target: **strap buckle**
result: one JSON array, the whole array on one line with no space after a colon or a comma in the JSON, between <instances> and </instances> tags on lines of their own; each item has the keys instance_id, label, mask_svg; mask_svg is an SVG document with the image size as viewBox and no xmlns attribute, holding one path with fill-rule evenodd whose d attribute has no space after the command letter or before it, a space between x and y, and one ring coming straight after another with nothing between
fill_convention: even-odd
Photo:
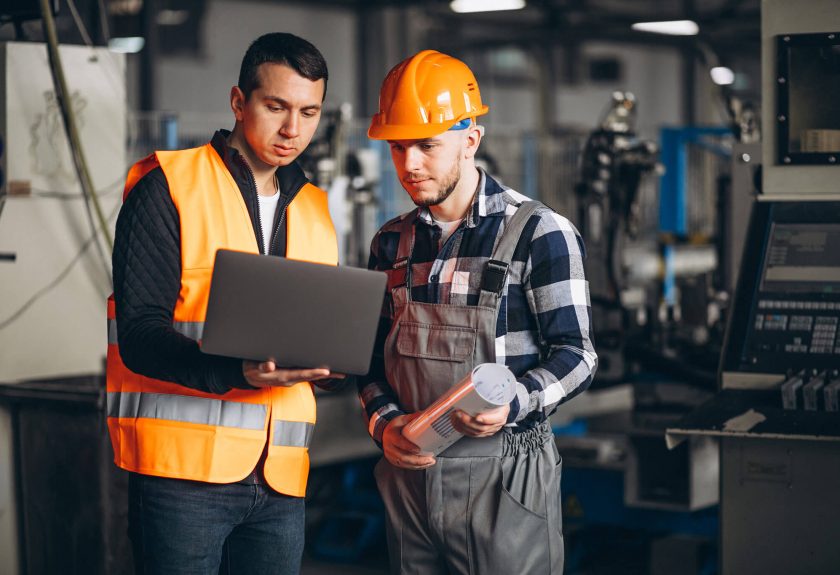
<instances>
[{"instance_id":1,"label":"strap buckle","mask_svg":"<svg viewBox=\"0 0 840 575\"><path fill-rule=\"evenodd\" d=\"M482 278L481 289L487 291L500 295L505 285L508 272L508 263L492 259L487 261Z\"/></svg>"},{"instance_id":2,"label":"strap buckle","mask_svg":"<svg viewBox=\"0 0 840 575\"><path fill-rule=\"evenodd\" d=\"M407 285L408 258L398 258L393 264L391 272L387 275L389 276L388 283L388 289L390 290Z\"/></svg>"}]
</instances>

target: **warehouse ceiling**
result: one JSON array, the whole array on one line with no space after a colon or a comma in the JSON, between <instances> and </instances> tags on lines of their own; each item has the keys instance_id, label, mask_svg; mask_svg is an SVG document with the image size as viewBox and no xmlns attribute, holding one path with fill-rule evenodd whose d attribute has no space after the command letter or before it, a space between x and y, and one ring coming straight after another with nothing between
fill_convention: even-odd
<instances>
[{"instance_id":1,"label":"warehouse ceiling","mask_svg":"<svg viewBox=\"0 0 840 575\"><path fill-rule=\"evenodd\" d=\"M760 42L760 0L556 0L528 0L525 9L511 11L459 14L452 11L447 0L293 0L289 1L261 0L272 3L338 8L362 14L405 8L423 15L428 33L472 46L516 44L574 45L590 41L604 41L679 46L705 45L723 57L752 52L757 58ZM145 9L153 9L162 34L181 41L186 50L198 44L186 37L196 33L210 0L72 0L79 14L88 24L95 42L100 26L95 23L100 7L104 7L112 20L128 20L141 17ZM635 21L691 19L698 23L701 32L695 37L666 36L633 31L630 27ZM59 9L59 33L72 38L62 40L72 42L76 26L70 16L68 0L51 0ZM38 3L32 0L10 0L11 6L36 8ZM37 23L31 22L28 29L37 37ZM176 42L172 47L177 51L179 47Z\"/></svg>"},{"instance_id":2,"label":"warehouse ceiling","mask_svg":"<svg viewBox=\"0 0 840 575\"><path fill-rule=\"evenodd\" d=\"M756 69L760 60L760 0L526 0L527 6L521 10L459 14L450 9L450 0L249 0L278 6L321 7L342 10L358 16L366 63L370 64L383 53L381 27L396 22L399 27L397 53L401 55L418 46L432 46L456 55L479 52L491 53L510 46L539 55L531 61L546 63L551 80L573 85L582 76L582 65L589 65L580 55L585 45L595 42L678 48L685 62L697 61L708 66L738 64ZM110 37L146 36L146 47L140 54L143 72L141 109L154 109L153 63L159 56L178 54L200 56L202 52L204 18L213 0L48 0L58 9L56 24L61 42L105 44ZM691 19L699 25L698 36L670 36L635 31L630 27L635 22ZM0 39L40 40L43 34L37 19L0 27ZM0 5L37 14L35 0L7 0ZM359 101L367 101L371 87L363 80ZM6 8L0 8L0 24L10 21ZM692 118L693 103L686 102L686 118ZM687 71L682 80L689 86L693 85L691 76ZM80 32L79 20L84 21L85 33ZM359 69L359 74L366 79L367 70ZM412 35L413 44L404 39ZM108 13L107 22L100 16Z\"/></svg>"},{"instance_id":3,"label":"warehouse ceiling","mask_svg":"<svg viewBox=\"0 0 840 575\"><path fill-rule=\"evenodd\" d=\"M306 0L305 4L310 6L314 4L367 12L387 8L410 8L421 9L442 29L456 28L468 41L477 42L482 40L495 43L548 42L561 44L597 40L616 41L645 44L684 45L700 41L706 43L716 51L724 54L742 50L755 50L756 56L760 42L760 0L593 0L527 0L527 6L520 10L464 14L456 14L449 8L449 0ZM631 31L631 24L641 21L691 19L698 23L700 30L698 37L676 37Z\"/></svg>"}]
</instances>

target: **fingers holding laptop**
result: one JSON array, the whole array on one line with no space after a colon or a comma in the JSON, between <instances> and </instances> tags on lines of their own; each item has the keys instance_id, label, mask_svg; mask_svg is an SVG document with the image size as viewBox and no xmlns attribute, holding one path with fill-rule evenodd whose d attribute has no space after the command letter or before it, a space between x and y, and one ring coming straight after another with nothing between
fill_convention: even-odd
<instances>
[{"instance_id":1,"label":"fingers holding laptop","mask_svg":"<svg viewBox=\"0 0 840 575\"><path fill-rule=\"evenodd\" d=\"M254 387L267 387L280 386L287 387L302 382L309 382L337 376L325 368L300 369L294 368L279 368L274 361L259 362L247 360L243 360L243 374L247 382Z\"/></svg>"}]
</instances>

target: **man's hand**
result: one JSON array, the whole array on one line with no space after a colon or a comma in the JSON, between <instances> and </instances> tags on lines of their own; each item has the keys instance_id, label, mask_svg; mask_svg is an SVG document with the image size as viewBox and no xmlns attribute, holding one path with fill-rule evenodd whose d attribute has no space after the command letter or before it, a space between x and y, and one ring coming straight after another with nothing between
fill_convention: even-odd
<instances>
[{"instance_id":1,"label":"man's hand","mask_svg":"<svg viewBox=\"0 0 840 575\"><path fill-rule=\"evenodd\" d=\"M506 423L510 408L508 404L478 414L474 416L460 410L455 410L450 417L454 428L461 433L467 436L474 437L488 437L493 435L499 431Z\"/></svg>"},{"instance_id":2,"label":"man's hand","mask_svg":"<svg viewBox=\"0 0 840 575\"><path fill-rule=\"evenodd\" d=\"M427 468L433 465L437 462L433 456L421 453L420 448L402 435L402 429L411 421L417 417L420 413L413 413L399 416L389 421L383 432L382 443L385 457L393 466L416 470Z\"/></svg>"},{"instance_id":3,"label":"man's hand","mask_svg":"<svg viewBox=\"0 0 840 575\"><path fill-rule=\"evenodd\" d=\"M274 361L258 362L243 359L243 374L247 382L254 387L288 387L301 382L310 382L331 377L330 371L324 368L306 369L292 369L278 368Z\"/></svg>"}]
</instances>

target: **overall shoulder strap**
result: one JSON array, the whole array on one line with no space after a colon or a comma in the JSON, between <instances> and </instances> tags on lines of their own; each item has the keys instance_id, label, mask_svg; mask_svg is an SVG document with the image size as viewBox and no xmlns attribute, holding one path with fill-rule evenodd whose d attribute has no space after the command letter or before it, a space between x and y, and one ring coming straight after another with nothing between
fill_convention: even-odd
<instances>
[{"instance_id":1,"label":"overall shoulder strap","mask_svg":"<svg viewBox=\"0 0 840 575\"><path fill-rule=\"evenodd\" d=\"M479 305L492 305L496 297L500 296L504 288L510 263L515 249L520 239L523 230L532 215L541 209L548 209L539 201L526 201L521 204L516 211L506 223L506 227L496 244L492 255L486 264L482 276L480 300Z\"/></svg>"},{"instance_id":2,"label":"overall shoulder strap","mask_svg":"<svg viewBox=\"0 0 840 575\"><path fill-rule=\"evenodd\" d=\"M399 242L397 252L389 275L388 286L391 289L406 285L409 278L409 261L413 247L414 231L415 210L406 215L399 223L398 227L399 235Z\"/></svg>"}]
</instances>

